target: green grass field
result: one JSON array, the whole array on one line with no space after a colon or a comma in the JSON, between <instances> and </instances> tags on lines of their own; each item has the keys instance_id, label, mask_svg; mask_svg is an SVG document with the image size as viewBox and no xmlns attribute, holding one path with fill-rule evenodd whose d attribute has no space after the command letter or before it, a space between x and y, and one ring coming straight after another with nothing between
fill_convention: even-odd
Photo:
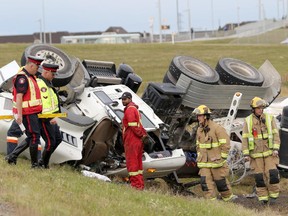
<instances>
[{"instance_id":1,"label":"green grass field","mask_svg":"<svg viewBox=\"0 0 288 216\"><path fill-rule=\"evenodd\" d=\"M167 191L149 190L140 192L130 189L127 185L102 182L82 176L76 171L67 166L54 166L49 170L31 170L28 160L20 159L16 166L10 166L2 159L0 163L0 203L7 204L13 213L7 215L77 215L186 215L211 215L216 216L231 215L261 215L256 212L245 209L232 203L224 203L220 201L211 202L197 198L177 196L173 195ZM148 82L162 82L163 76L166 72L173 57L179 55L185 55L197 58L205 62L214 68L221 57L229 57L239 59L248 63L257 68L268 58L282 76L282 95L287 95L288 77L287 73L288 63L287 45L270 44L245 45L229 41L218 41L165 44L91 45L54 45L67 53L82 60L87 59L114 62L117 66L121 63L128 63L143 80L140 93L144 90ZM19 64L23 51L29 44L0 44L0 68L15 59ZM268 209L262 215L276 215Z\"/></svg>"}]
</instances>

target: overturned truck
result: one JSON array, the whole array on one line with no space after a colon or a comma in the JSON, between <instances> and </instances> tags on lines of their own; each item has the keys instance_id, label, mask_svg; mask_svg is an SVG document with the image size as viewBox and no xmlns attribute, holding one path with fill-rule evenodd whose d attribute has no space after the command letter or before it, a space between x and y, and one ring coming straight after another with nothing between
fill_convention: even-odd
<instances>
[{"instance_id":1,"label":"overturned truck","mask_svg":"<svg viewBox=\"0 0 288 216\"><path fill-rule=\"evenodd\" d=\"M174 56L162 83L149 82L141 98L136 94L142 82L141 78L133 71L132 67L126 64L120 64L118 69L113 62L106 62L94 60L82 60L68 55L53 46L36 44L28 47L24 52L20 63L24 65L29 54L44 57L46 62L55 63L59 65L58 75L53 79L53 84L58 90L62 104L62 111L68 114L68 118L59 118L57 121L60 127L63 140L51 157L50 163L62 163L67 162L75 166L89 167L95 172L109 176L116 175L124 177L128 175L125 165L124 149L122 141L121 122L124 108L119 98L123 92L128 91L133 95L133 100L139 107L142 118L142 122L149 135L150 144L145 146L145 151L143 155L144 177L148 178L165 177L171 175L175 178L197 174L195 143L196 119L191 114L194 108L201 104L205 104L212 109L215 120L224 125L234 142L232 152L238 151L237 158L229 158L231 164L239 159L239 147L241 139L242 120L234 121L236 117L243 117L249 110L249 101L256 95L265 99L271 104L280 92L281 82L280 76L270 62L266 61L258 70L248 64L236 59L226 58L220 59L215 70L200 60L187 56ZM11 81L19 66L14 61L1 69L1 73L4 78L1 82L0 104L2 115L11 115L12 106ZM6 153L6 134L12 120L0 120L1 132L0 151ZM242 92L241 103L233 104L233 97L236 92ZM233 164L231 171L238 170ZM28 152L24 152L25 156L29 157ZM11 75L11 67L15 73ZM241 168L245 167L242 162Z\"/></svg>"}]
</instances>

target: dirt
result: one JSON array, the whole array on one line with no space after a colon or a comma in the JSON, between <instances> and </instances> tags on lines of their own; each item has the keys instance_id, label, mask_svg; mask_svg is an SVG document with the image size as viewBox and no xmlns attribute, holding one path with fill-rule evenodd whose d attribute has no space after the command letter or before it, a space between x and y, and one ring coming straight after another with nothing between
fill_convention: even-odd
<instances>
[{"instance_id":1,"label":"dirt","mask_svg":"<svg viewBox=\"0 0 288 216\"><path fill-rule=\"evenodd\" d=\"M253 209L259 211L259 212L264 211L268 208L276 213L277 213L280 215L288 215L288 204L287 206L288 193L285 192L285 193L282 192L279 197L276 201L275 203L261 204L256 197L250 198L245 197L245 195L238 195L238 198L233 202L240 205L241 205L246 208L251 209Z\"/></svg>"}]
</instances>

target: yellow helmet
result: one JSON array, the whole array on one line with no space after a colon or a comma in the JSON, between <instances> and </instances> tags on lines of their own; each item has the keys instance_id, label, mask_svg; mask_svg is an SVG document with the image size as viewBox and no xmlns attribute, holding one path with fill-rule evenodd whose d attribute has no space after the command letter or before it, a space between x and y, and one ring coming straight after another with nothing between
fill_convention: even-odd
<instances>
[{"instance_id":1,"label":"yellow helmet","mask_svg":"<svg viewBox=\"0 0 288 216\"><path fill-rule=\"evenodd\" d=\"M251 101L250 105L252 108L265 107L267 106L267 104L265 100L259 97L254 97Z\"/></svg>"},{"instance_id":2,"label":"yellow helmet","mask_svg":"<svg viewBox=\"0 0 288 216\"><path fill-rule=\"evenodd\" d=\"M198 106L198 107L194 109L192 113L196 115L200 115L211 114L211 110L205 105L202 105Z\"/></svg>"}]
</instances>

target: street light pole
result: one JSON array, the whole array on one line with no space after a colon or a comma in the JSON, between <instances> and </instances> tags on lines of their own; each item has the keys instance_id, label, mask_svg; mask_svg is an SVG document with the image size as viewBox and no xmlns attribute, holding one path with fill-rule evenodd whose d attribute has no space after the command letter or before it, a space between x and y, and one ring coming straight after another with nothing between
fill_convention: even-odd
<instances>
[{"instance_id":1,"label":"street light pole","mask_svg":"<svg viewBox=\"0 0 288 216\"><path fill-rule=\"evenodd\" d=\"M159 38L160 36L159 40L160 38L160 43L162 43L162 29L161 14L161 2L162 1L158 0L158 4L159 14Z\"/></svg>"},{"instance_id":2,"label":"street light pole","mask_svg":"<svg viewBox=\"0 0 288 216\"><path fill-rule=\"evenodd\" d=\"M177 30L179 34L180 30L180 26L179 21L180 23L179 16L179 2L180 1L176 0L176 6L177 20Z\"/></svg>"},{"instance_id":3,"label":"street light pole","mask_svg":"<svg viewBox=\"0 0 288 216\"><path fill-rule=\"evenodd\" d=\"M189 0L187 0L187 4L188 14L188 30L190 37L189 36L191 42L192 38L191 24L190 9L190 7Z\"/></svg>"},{"instance_id":4,"label":"street light pole","mask_svg":"<svg viewBox=\"0 0 288 216\"><path fill-rule=\"evenodd\" d=\"M40 38L40 43L43 43L42 38L42 21L40 18L38 21L40 26L40 30L39 34Z\"/></svg>"},{"instance_id":5,"label":"street light pole","mask_svg":"<svg viewBox=\"0 0 288 216\"><path fill-rule=\"evenodd\" d=\"M261 12L262 4L261 0L259 0L259 21L261 21Z\"/></svg>"},{"instance_id":6,"label":"street light pole","mask_svg":"<svg viewBox=\"0 0 288 216\"><path fill-rule=\"evenodd\" d=\"M45 0L42 0L42 8L43 22L43 43L46 44L46 39L45 24Z\"/></svg>"},{"instance_id":7,"label":"street light pole","mask_svg":"<svg viewBox=\"0 0 288 216\"><path fill-rule=\"evenodd\" d=\"M214 32L214 7L213 0L211 0L211 14L212 28L212 32Z\"/></svg>"}]
</instances>

